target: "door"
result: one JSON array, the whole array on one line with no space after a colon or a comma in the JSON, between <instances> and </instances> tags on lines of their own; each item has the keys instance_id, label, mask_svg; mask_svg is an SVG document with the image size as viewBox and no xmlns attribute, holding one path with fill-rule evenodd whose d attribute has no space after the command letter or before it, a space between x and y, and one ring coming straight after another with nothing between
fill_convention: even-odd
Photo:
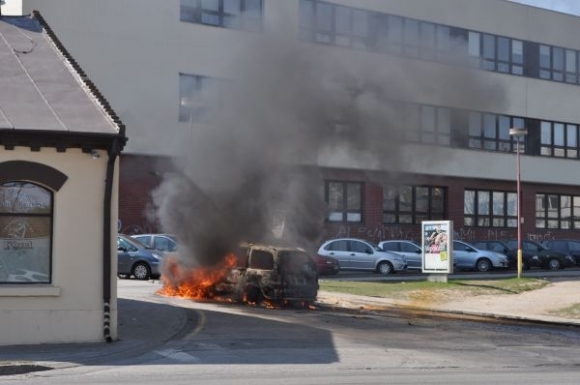
<instances>
[{"instance_id":1,"label":"door","mask_svg":"<svg viewBox=\"0 0 580 385\"><path fill-rule=\"evenodd\" d=\"M332 242L331 242L325 247L326 255L336 258L339 262L340 268L351 268L350 261L350 255L351 253L348 248L348 240L337 240Z\"/></svg>"},{"instance_id":2,"label":"door","mask_svg":"<svg viewBox=\"0 0 580 385\"><path fill-rule=\"evenodd\" d=\"M422 269L422 254L421 249L419 246L409 242L400 242L400 251L399 253L405 256L407 261L408 269Z\"/></svg>"},{"instance_id":3,"label":"door","mask_svg":"<svg viewBox=\"0 0 580 385\"><path fill-rule=\"evenodd\" d=\"M459 268L475 268L475 260L476 254L475 250L468 245L454 240L453 245L453 254L454 264Z\"/></svg>"},{"instance_id":4,"label":"door","mask_svg":"<svg viewBox=\"0 0 580 385\"><path fill-rule=\"evenodd\" d=\"M352 240L349 241L350 255L350 267L354 269L365 269L374 270L377 256L376 257L376 252L371 245L361 241Z\"/></svg>"},{"instance_id":5,"label":"door","mask_svg":"<svg viewBox=\"0 0 580 385\"><path fill-rule=\"evenodd\" d=\"M118 274L130 274L134 259L133 255L137 250L130 243L119 237L117 239L118 267Z\"/></svg>"}]
</instances>

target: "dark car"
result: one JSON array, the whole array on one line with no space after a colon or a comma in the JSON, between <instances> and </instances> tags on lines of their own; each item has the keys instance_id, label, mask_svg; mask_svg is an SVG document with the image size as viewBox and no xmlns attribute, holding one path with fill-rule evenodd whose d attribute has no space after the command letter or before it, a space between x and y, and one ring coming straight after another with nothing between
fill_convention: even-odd
<instances>
[{"instance_id":1,"label":"dark car","mask_svg":"<svg viewBox=\"0 0 580 385\"><path fill-rule=\"evenodd\" d=\"M542 245L551 250L557 251L573 257L576 265L580 265L580 240L568 239L559 239L557 240L547 240L542 242Z\"/></svg>"},{"instance_id":2,"label":"dark car","mask_svg":"<svg viewBox=\"0 0 580 385\"><path fill-rule=\"evenodd\" d=\"M133 276L137 279L146 280L152 277L156 277L160 276L161 270L161 265L163 260L161 256L153 250L136 240L126 235L120 234L117 237L118 269L118 274L120 278L126 278Z\"/></svg>"},{"instance_id":3,"label":"dark car","mask_svg":"<svg viewBox=\"0 0 580 385\"><path fill-rule=\"evenodd\" d=\"M508 258L509 267L517 269L517 247L513 248L504 241L496 240L477 240L470 243L481 249L485 249L498 252L505 254ZM540 260L534 253L522 250L522 269L528 269L532 267L541 267Z\"/></svg>"},{"instance_id":4,"label":"dark car","mask_svg":"<svg viewBox=\"0 0 580 385\"><path fill-rule=\"evenodd\" d=\"M178 243L174 235L168 234L138 234L130 236L135 239L152 249L164 252L173 252L177 251Z\"/></svg>"},{"instance_id":5,"label":"dark car","mask_svg":"<svg viewBox=\"0 0 580 385\"><path fill-rule=\"evenodd\" d=\"M566 267L570 267L574 265L574 262L572 257L560 252L551 250L536 242L528 240L522 240L522 254L526 253L530 253L534 256L538 257L540 266L547 269L554 270L562 269ZM509 247L518 250L517 240L509 240L507 243Z\"/></svg>"},{"instance_id":6,"label":"dark car","mask_svg":"<svg viewBox=\"0 0 580 385\"><path fill-rule=\"evenodd\" d=\"M335 275L340 271L340 266L338 260L332 257L319 255L314 255L314 259L316 263L319 275Z\"/></svg>"}]
</instances>

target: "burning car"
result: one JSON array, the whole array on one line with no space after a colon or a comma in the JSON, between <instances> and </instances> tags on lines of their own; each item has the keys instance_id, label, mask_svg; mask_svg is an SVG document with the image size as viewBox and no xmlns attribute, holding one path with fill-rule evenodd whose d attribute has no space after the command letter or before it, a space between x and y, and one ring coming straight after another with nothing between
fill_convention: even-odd
<instances>
[{"instance_id":1,"label":"burning car","mask_svg":"<svg viewBox=\"0 0 580 385\"><path fill-rule=\"evenodd\" d=\"M255 243L244 243L234 252L228 255L221 266L212 268L200 268L185 272L177 266L176 262L169 262L168 273L163 276L164 288L160 290L160 294L202 299L229 296L232 300L256 304L265 301L282 305L287 304L309 306L316 300L319 286L318 281L318 272L316 263L305 250L294 247Z\"/></svg>"}]
</instances>

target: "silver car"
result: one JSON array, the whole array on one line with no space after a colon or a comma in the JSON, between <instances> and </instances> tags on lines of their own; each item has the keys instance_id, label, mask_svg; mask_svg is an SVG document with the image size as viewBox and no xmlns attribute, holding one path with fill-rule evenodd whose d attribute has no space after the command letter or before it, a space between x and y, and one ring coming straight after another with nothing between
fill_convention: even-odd
<instances>
[{"instance_id":1,"label":"silver car","mask_svg":"<svg viewBox=\"0 0 580 385\"><path fill-rule=\"evenodd\" d=\"M378 272L384 275L398 271L406 270L407 263L404 256L396 253L382 250L371 242L365 240L352 238L340 238L327 241L320 246L318 253L319 255L333 257L338 260L341 270L366 270Z\"/></svg>"},{"instance_id":2,"label":"silver car","mask_svg":"<svg viewBox=\"0 0 580 385\"><path fill-rule=\"evenodd\" d=\"M159 277L161 273L161 265L163 260L161 256L153 250L136 240L120 233L117 237L118 269L118 273L119 277L128 278L132 275L137 279L146 280L152 277Z\"/></svg>"},{"instance_id":3,"label":"silver car","mask_svg":"<svg viewBox=\"0 0 580 385\"><path fill-rule=\"evenodd\" d=\"M486 272L496 268L508 268L509 264L508 258L505 254L477 248L473 245L463 241L453 240L453 256L454 264L457 268L464 269L475 269L481 272Z\"/></svg>"},{"instance_id":4,"label":"silver car","mask_svg":"<svg viewBox=\"0 0 580 385\"><path fill-rule=\"evenodd\" d=\"M378 244L378 247L386 251L392 251L405 256L407 263L407 269L422 269L422 250L420 244L414 241L408 240L390 240L388 241L383 241Z\"/></svg>"}]
</instances>

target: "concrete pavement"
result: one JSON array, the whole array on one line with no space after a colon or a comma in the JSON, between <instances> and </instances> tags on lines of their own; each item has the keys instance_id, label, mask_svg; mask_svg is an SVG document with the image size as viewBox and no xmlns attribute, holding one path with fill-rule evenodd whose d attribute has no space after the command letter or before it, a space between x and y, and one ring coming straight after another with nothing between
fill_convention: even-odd
<instances>
[{"instance_id":1,"label":"concrete pavement","mask_svg":"<svg viewBox=\"0 0 580 385\"><path fill-rule=\"evenodd\" d=\"M122 364L124 360L141 355L162 345L169 340L186 334L198 325L198 313L192 310L173 306L154 293L160 287L158 282L149 284L151 288L150 293L144 297L131 289L131 285L140 285L141 283L133 281L120 285L119 290L119 340L111 343L30 345L0 347L0 375L6 375L58 368L74 367L79 365ZM562 325L580 327L580 319L541 314L533 304L544 303L563 293L580 303L580 281L577 277L563 279L567 286L555 284L546 288L517 295L525 295L525 301L515 301L510 295L485 297L463 301L440 303L422 303L325 292L319 292L318 306L324 308L335 308L373 310L389 310L434 316L470 318L488 318ZM512 306L516 302L522 302L521 307Z\"/></svg>"}]
</instances>

